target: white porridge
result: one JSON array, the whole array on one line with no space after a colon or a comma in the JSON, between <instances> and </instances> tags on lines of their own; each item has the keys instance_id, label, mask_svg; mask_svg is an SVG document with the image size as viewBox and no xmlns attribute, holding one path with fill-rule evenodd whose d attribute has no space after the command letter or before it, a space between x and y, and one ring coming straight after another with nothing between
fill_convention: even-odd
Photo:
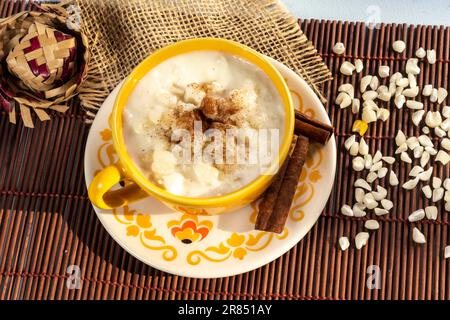
<instances>
[{"instance_id":1,"label":"white porridge","mask_svg":"<svg viewBox=\"0 0 450 320\"><path fill-rule=\"evenodd\" d=\"M154 68L139 81L129 98L123 112L124 137L128 152L142 173L151 181L174 194L191 197L201 197L222 195L239 189L261 175L261 167L259 159L256 163L247 149L241 155L247 162L236 162L237 154L231 156L232 162L228 161L226 148L221 148L223 155L222 162L194 156L188 161L180 156L180 151L187 151L186 142L190 143L187 155L192 155L196 147L201 151L212 150L214 145L209 139L197 140L190 138L184 141L176 129L181 129L191 134L217 132L225 134L235 129L246 129L247 133L261 136L261 129L271 129L265 140L276 139L277 147L283 136L285 114L281 98L276 89L266 74L256 66L240 58L227 53L216 51L198 51L179 55L165 61ZM271 150L270 163L277 155L279 150ZM254 146L246 138L244 143L251 151ZM219 149L215 149L215 156L220 154ZM239 150L233 144L231 150ZM277 129L278 135L272 135Z\"/></svg>"}]
</instances>

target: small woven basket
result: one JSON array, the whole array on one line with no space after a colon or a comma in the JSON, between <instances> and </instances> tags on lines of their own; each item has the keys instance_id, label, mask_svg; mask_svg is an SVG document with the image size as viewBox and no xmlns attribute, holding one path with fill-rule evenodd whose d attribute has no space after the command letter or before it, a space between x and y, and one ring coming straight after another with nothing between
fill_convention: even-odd
<instances>
[{"instance_id":1,"label":"small woven basket","mask_svg":"<svg viewBox=\"0 0 450 320\"><path fill-rule=\"evenodd\" d=\"M19 110L25 126L34 127L31 109L41 121L49 120L48 109L64 112L69 108L63 103L77 94L81 84L86 77L89 54L87 37L73 26L73 19L62 5L41 5L35 7L33 11L28 11L0 20L0 61L2 62L0 70L0 104L9 114L9 118L12 123L16 123L16 109Z\"/></svg>"}]
</instances>

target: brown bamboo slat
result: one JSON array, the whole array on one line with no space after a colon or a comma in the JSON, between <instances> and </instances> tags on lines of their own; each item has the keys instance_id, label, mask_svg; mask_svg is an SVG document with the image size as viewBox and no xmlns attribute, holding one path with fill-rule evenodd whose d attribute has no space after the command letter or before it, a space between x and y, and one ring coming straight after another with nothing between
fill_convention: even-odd
<instances>
[{"instance_id":1,"label":"brown bamboo slat","mask_svg":"<svg viewBox=\"0 0 450 320\"><path fill-rule=\"evenodd\" d=\"M6 112L0 111L0 299L283 299L326 300L349 299L450 299L450 260L443 260L443 247L450 243L449 214L441 213L437 221L426 221L419 224L430 240L423 246L415 246L411 240L411 229L406 217L412 210L430 204L420 194L408 193L399 188L390 191L398 209L390 215L380 218L381 229L372 235L368 245L360 251L353 249L343 252L338 249L337 241L341 235L353 236L363 228L364 219L342 217L337 210L345 203L351 203L353 198L352 182L361 175L350 170L351 158L343 151L343 143L349 135L354 116L335 107L332 103L339 85L348 79L337 76L323 88L328 101L326 108L331 120L336 127L336 138L338 150L336 184L325 210L311 231L297 246L277 260L259 269L238 276L218 279L194 279L175 276L156 270L138 261L122 249L105 231L96 217L88 199L84 181L83 156L89 128L76 101L72 103L70 111L64 114L55 114L49 122L37 122L34 130L9 124ZM375 73L380 63L389 65L392 71L404 67L409 53L420 46L437 49L438 61L434 66L426 67L419 77L419 83L432 83L436 86L448 86L450 66L450 28L426 26L381 25L379 29L369 29L362 23L310 20L300 20L300 27L314 44L333 74L337 74L340 64L347 59L362 58L366 73ZM396 131L401 128L410 135L419 133L417 128L410 126L410 112L404 109L392 111L390 120L384 125L371 126L366 138L371 149L379 149L386 154L391 152ZM66 286L66 268L70 265L79 265L82 272L82 289L69 291ZM366 287L367 269L371 265L378 265L381 270L381 290L371 290ZM2 0L0 4L0 13L3 18L26 7L27 1ZM390 45L395 39L403 39L407 44L407 53L393 55ZM331 50L336 41L343 41L347 49L345 55L338 57ZM450 168L436 165L437 172L442 176L449 176ZM398 171L400 180L405 180L410 166L404 166ZM356 86L356 77L352 76L351 81Z\"/></svg>"}]
</instances>

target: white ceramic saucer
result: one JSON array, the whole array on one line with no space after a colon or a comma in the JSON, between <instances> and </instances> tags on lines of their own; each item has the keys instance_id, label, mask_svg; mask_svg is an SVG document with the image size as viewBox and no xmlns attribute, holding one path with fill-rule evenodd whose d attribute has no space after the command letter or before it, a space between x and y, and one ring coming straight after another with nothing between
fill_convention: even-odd
<instances>
[{"instance_id":1,"label":"white ceramic saucer","mask_svg":"<svg viewBox=\"0 0 450 320\"><path fill-rule=\"evenodd\" d=\"M253 230L256 213L256 205L248 206L238 211L218 216L192 216L187 212L183 214L172 211L158 201L150 197L125 208L110 211L94 208L98 217L109 234L129 253L145 263L163 271L182 276L202 278L210 278L230 276L246 272L262 266L281 256L290 249L306 235L318 218L325 206L333 186L336 166L336 144L333 136L325 147L313 145L302 175L284 232L279 235ZM117 157L112 146L111 131L108 125L108 118L112 110L114 100L118 92L119 85L104 102L96 117L89 134L85 154L85 175L87 187L98 170L115 162ZM282 64L270 59L286 79L291 90L296 108L307 114L329 124L329 118L322 104L309 86L299 76Z\"/></svg>"}]
</instances>

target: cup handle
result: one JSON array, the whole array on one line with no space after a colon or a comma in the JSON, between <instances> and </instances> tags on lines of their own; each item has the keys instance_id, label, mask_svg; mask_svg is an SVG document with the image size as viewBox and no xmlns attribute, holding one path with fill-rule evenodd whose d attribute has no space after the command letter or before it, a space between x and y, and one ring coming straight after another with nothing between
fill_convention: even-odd
<instances>
[{"instance_id":1,"label":"cup handle","mask_svg":"<svg viewBox=\"0 0 450 320\"><path fill-rule=\"evenodd\" d=\"M129 203L137 201L148 196L149 195L136 184L132 183L122 188L115 190L109 190L114 186L124 179L125 177L124 171L120 164L114 164L103 169L95 176L88 189L88 195L92 203L96 206L102 209L111 209L123 207Z\"/></svg>"}]
</instances>

